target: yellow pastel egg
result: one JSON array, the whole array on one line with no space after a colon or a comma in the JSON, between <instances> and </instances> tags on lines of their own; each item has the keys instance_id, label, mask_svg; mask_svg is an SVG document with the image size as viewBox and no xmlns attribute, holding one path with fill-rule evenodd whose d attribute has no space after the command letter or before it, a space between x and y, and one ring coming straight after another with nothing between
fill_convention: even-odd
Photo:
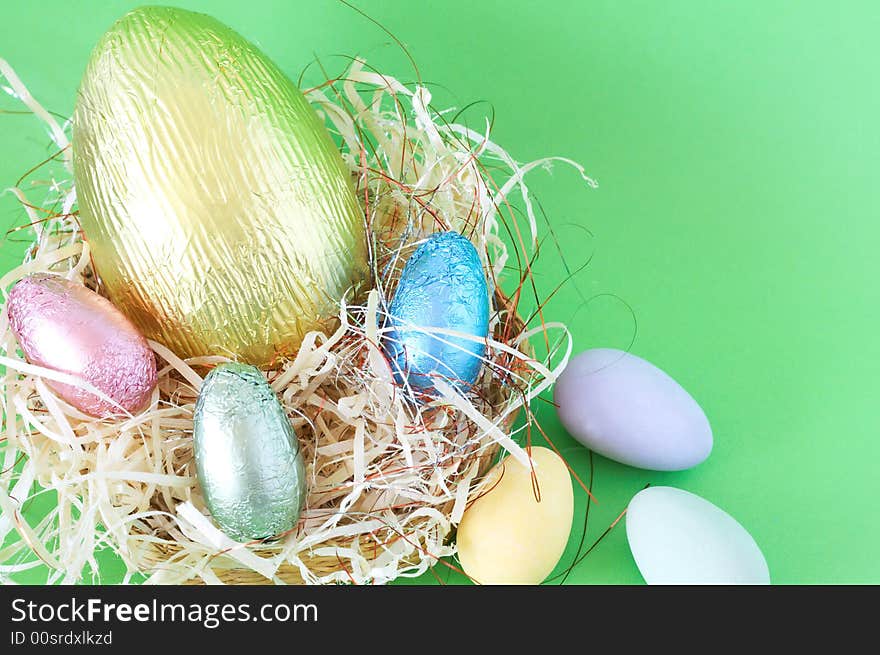
<instances>
[{"instance_id":1,"label":"yellow pastel egg","mask_svg":"<svg viewBox=\"0 0 880 655\"><path fill-rule=\"evenodd\" d=\"M459 525L457 536L457 550L463 570L476 582L483 584L539 584L551 573L561 557L568 541L573 517L573 490L567 467L560 457L547 448L533 447L531 451L541 502L536 499L530 468L511 457L505 458L487 474L484 487L486 491L467 508Z\"/></svg>"}]
</instances>

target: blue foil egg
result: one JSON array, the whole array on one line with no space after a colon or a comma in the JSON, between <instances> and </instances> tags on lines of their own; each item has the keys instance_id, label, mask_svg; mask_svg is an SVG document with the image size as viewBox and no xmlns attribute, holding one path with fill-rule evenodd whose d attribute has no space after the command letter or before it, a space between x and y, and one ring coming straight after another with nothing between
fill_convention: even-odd
<instances>
[{"instance_id":1,"label":"blue foil egg","mask_svg":"<svg viewBox=\"0 0 880 655\"><path fill-rule=\"evenodd\" d=\"M434 380L441 377L464 391L473 384L479 375L486 350L485 340L488 334L489 302L486 279L478 253L469 240L456 232L433 234L413 253L405 265L389 309L388 324L390 328L385 339L385 350L399 383L406 381L415 392L431 392L434 387ZM438 328L475 336L478 340L423 331Z\"/></svg>"},{"instance_id":2,"label":"blue foil egg","mask_svg":"<svg viewBox=\"0 0 880 655\"><path fill-rule=\"evenodd\" d=\"M306 474L299 443L292 427L276 395L258 368L238 363L224 363L214 368L204 380L195 408L193 444L198 479L207 505L214 519L223 532L237 541L247 541L273 536L292 529L297 523L306 494Z\"/></svg>"}]
</instances>

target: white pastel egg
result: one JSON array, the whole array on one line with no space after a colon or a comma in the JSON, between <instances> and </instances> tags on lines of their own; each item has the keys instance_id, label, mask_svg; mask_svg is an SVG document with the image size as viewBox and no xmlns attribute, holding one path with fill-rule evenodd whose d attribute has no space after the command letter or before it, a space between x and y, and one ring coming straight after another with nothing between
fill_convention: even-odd
<instances>
[{"instance_id":1,"label":"white pastel egg","mask_svg":"<svg viewBox=\"0 0 880 655\"><path fill-rule=\"evenodd\" d=\"M626 513L626 534L635 561L647 584L658 585L689 584L695 585L708 584L724 585L743 584L753 585L770 584L769 569L763 554L753 538L734 518L711 503L693 494L676 488L659 486L644 489L631 500Z\"/></svg>"},{"instance_id":2,"label":"white pastel egg","mask_svg":"<svg viewBox=\"0 0 880 655\"><path fill-rule=\"evenodd\" d=\"M556 383L554 399L558 407L558 417L568 432L585 446L602 455L625 464L645 469L671 471L692 468L707 458L713 446L712 430L704 412L690 394L666 373L645 360L620 350L600 348L584 351L572 359Z\"/></svg>"}]
</instances>

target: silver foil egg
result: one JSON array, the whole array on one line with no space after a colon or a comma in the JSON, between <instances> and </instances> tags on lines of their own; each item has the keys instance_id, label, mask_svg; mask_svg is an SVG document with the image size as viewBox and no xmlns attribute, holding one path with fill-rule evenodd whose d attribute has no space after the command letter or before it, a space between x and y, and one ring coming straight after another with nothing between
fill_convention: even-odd
<instances>
[{"instance_id":1,"label":"silver foil egg","mask_svg":"<svg viewBox=\"0 0 880 655\"><path fill-rule=\"evenodd\" d=\"M415 391L430 392L434 386L434 380L440 377L464 390L472 385L478 377L486 350L485 340L488 334L489 302L486 279L478 253L467 238L455 232L433 234L412 254L404 267L394 296L388 310L389 330L384 340L385 349L399 382L406 380ZM437 329L475 336L476 340L433 331Z\"/></svg>"},{"instance_id":2,"label":"silver foil egg","mask_svg":"<svg viewBox=\"0 0 880 655\"><path fill-rule=\"evenodd\" d=\"M299 443L292 427L276 395L258 368L238 363L224 363L213 369L204 381L195 407L193 443L198 479L207 505L218 526L230 537L238 541L247 541L274 536L292 529L298 521L306 494L306 474Z\"/></svg>"}]
</instances>

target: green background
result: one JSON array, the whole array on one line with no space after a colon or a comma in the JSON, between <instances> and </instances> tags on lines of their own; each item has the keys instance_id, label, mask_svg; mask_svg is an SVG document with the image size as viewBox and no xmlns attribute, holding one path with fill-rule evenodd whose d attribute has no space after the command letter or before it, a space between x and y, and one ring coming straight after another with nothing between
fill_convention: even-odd
<instances>
[{"instance_id":1,"label":"green background","mask_svg":"<svg viewBox=\"0 0 880 655\"><path fill-rule=\"evenodd\" d=\"M645 484L670 484L700 494L729 512L749 530L765 553L774 583L880 583L880 541L877 413L880 365L878 291L880 104L876 69L880 56L880 4L873 2L550 2L451 0L424 2L361 0L358 5L407 44L425 79L436 83L437 106L486 100L495 108L495 136L520 162L555 153L577 159L600 183L590 191L566 168L533 173L530 183L561 239L568 265L592 262L550 304L547 318L571 321L577 350L598 346L627 347L666 370L699 400L713 424L716 445L710 459L690 472L660 473L636 470L597 457L588 542L600 534ZM172 3L213 14L255 42L293 77L317 54L339 70L334 54L360 54L385 72L412 80L412 71L401 52L379 28L339 2L197 1ZM68 116L90 49L109 24L137 2L6 2L0 8L0 51L46 107ZM0 185L7 186L52 150L33 117L0 114ZM621 524L573 571L568 583L640 583ZM542 424L580 473L587 475L588 455L563 433L550 406L536 406ZM542 289L563 278L563 263L552 253L539 260ZM0 228L22 223L24 217L11 195L0 197ZM7 271L21 256L21 247L7 241L0 250L0 267ZM118 581L121 567L106 556L103 580ZM484 104L469 111L471 122L490 109ZM0 98L0 109L18 109L12 100Z\"/></svg>"}]
</instances>

